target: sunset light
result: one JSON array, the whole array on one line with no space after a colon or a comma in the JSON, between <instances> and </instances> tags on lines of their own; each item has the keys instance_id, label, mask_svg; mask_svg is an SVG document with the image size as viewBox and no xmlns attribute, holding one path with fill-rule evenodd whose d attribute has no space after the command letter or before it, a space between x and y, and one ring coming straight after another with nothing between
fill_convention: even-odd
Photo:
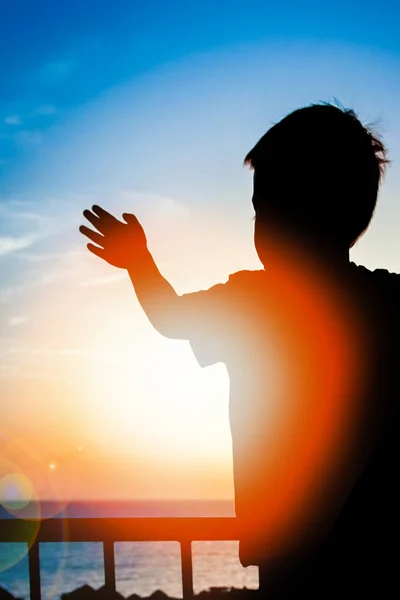
<instances>
[{"instance_id":1,"label":"sunset light","mask_svg":"<svg viewBox=\"0 0 400 600\"><path fill-rule=\"evenodd\" d=\"M397 541L396 518L399 503L394 476L398 395L400 391L396 358L399 344L400 252L399 220L400 152L400 3L370 4L356 0L332 3L205 0L201 2L132 2L0 0L0 62L3 70L0 109L0 598L4 587L15 599L56 600L84 585L79 597L146 598L157 592L184 599L215 587L262 591L260 597L342 597L387 596L385 579L398 574L389 534Z\"/></svg>"},{"instance_id":2,"label":"sunset light","mask_svg":"<svg viewBox=\"0 0 400 600\"><path fill-rule=\"evenodd\" d=\"M126 273L100 262L87 251L78 231L83 209L98 201L118 215L127 210L137 215L145 228L150 248L162 271L180 294L210 287L236 270L261 268L252 243L251 173L242 167L243 157L259 133L288 108L310 100L310 86L315 85L315 98L330 98L333 94L351 101L366 116L378 114L382 103L374 104L364 92L378 73L384 87L389 59L379 55L366 71L363 48L303 46L303 61L308 70L293 92L281 88L278 71L261 59L273 49L292 80L296 78L298 47L256 43L233 54L226 50L191 59L114 90L74 117L64 117L63 126L48 139L47 150L38 155L25 175L7 183L10 190L0 208L6 237L15 240L15 247L1 246L5 273L12 259L15 273L1 291L4 319L2 338L2 391L12 401L2 421L11 439L21 440L53 476L57 473L56 497L63 493L84 498L215 498L233 498L232 454L228 408L229 379L222 363L201 370L187 341L165 339L155 331L141 309ZM371 231L354 249L354 258L374 267L384 264L396 270L396 253L384 251L389 242L395 248L393 220L387 216L396 210L395 173L388 177ZM243 102L241 79L245 74L261 105L257 110ZM394 160L398 119L389 105L384 105ZM38 496L52 497L54 484L40 478ZM342 74L340 85L321 64L332 61ZM280 98L266 94L265 83L282 91ZM174 157L188 136L198 141ZM198 86L210 91L199 104ZM229 96L228 111L218 109ZM3 457L12 460L10 444ZM157 135L157 155L153 153L155 131ZM28 471L37 479L40 467ZM118 140L113 144L103 144L102 139ZM169 103L158 104L165 93ZM272 351L269 361L277 360Z\"/></svg>"}]
</instances>

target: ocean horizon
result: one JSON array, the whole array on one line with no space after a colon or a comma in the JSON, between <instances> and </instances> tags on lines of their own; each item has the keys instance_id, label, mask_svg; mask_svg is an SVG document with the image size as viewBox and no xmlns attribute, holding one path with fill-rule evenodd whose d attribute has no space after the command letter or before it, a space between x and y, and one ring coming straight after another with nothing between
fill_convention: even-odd
<instances>
[{"instance_id":1,"label":"ocean horizon","mask_svg":"<svg viewBox=\"0 0 400 600\"><path fill-rule=\"evenodd\" d=\"M134 593L145 598L158 589L171 597L182 598L182 588L180 550L179 542L115 542L116 590L126 597ZM41 586L43 600L59 600L62 593L71 591L85 584L97 589L104 584L103 548L101 543L64 541L56 543L40 543ZM49 516L77 518L139 517L234 517L234 503L229 500L133 500L129 501L73 501L58 512L56 503L50 501L41 503L41 513L43 517ZM234 541L194 541L192 545L194 592L199 593L212 587L226 587L258 589L258 569L254 567L242 568L238 556L238 542ZM17 596L28 600L30 596L29 587L27 545L0 543L0 586ZM0 506L0 518L14 518L7 510ZM32 505L32 513L37 509Z\"/></svg>"}]
</instances>

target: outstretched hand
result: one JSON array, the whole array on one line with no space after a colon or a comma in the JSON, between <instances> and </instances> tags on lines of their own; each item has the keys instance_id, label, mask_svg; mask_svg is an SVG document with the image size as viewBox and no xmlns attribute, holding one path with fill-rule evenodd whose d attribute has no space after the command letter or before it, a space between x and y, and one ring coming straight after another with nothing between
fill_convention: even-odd
<instances>
[{"instance_id":1,"label":"outstretched hand","mask_svg":"<svg viewBox=\"0 0 400 600\"><path fill-rule=\"evenodd\" d=\"M120 221L99 206L94 205L91 210L86 210L82 213L95 229L91 229L85 226L80 226L79 231L93 242L87 244L87 248L93 253L112 265L121 268L127 268L134 263L147 248L147 240L143 229L137 218L133 215L125 212L122 216L125 222Z\"/></svg>"}]
</instances>

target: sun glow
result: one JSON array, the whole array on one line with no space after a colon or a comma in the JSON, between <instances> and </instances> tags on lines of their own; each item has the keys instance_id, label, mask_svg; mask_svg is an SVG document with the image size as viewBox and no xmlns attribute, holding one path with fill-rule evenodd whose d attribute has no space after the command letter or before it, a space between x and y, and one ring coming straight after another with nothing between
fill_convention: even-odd
<instances>
[{"instance_id":1,"label":"sun glow","mask_svg":"<svg viewBox=\"0 0 400 600\"><path fill-rule=\"evenodd\" d=\"M26 324L21 346L29 357L29 369L25 366L25 373L30 382L29 402L35 406L34 429L23 421L13 422L13 431L25 439L32 450L39 451L50 479L38 492L45 499L52 496L55 483L58 497L132 497L184 497L233 498L232 453L228 405L229 380L226 367L221 363L203 370L198 364L187 340L169 340L153 329L137 301L128 276L107 280L108 267L84 251L81 256L71 256L68 266L64 256L54 271L60 273L74 269L80 281L72 293L69 283L60 278L50 306L40 295L32 307L37 317ZM189 291L182 277L179 287ZM193 281L193 291L200 286ZM20 385L22 403L25 399ZM40 479L33 475L34 483Z\"/></svg>"},{"instance_id":2,"label":"sun glow","mask_svg":"<svg viewBox=\"0 0 400 600\"><path fill-rule=\"evenodd\" d=\"M78 496L100 498L123 491L125 497L206 496L232 497L232 452L228 413L228 376L223 364L200 369L187 342L167 340L153 330L137 302L126 273L115 270L89 254L78 230L83 210L98 202L117 215L127 210L138 215L145 228L151 250L160 270L180 293L208 288L237 270L259 268L252 241L251 173L240 167L245 153L271 122L279 120L285 112L310 101L310 89L316 90L317 98L331 98L333 89L345 103L348 98L367 117L376 115L378 104L366 92L378 78L389 99L396 93L384 56L371 63L361 49L324 45L303 47L301 77L299 77L297 46L256 44L240 55L229 51L196 58L146 79L131 81L65 119L65 126L46 139L46 150L31 171L20 171L12 196L28 199L27 214L39 214L44 236L6 265L4 300L10 304L7 328L0 343L2 397L9 399L2 415L3 428L14 440L23 439L29 451L17 456L0 448L10 464L1 476L21 470L30 477L35 492L47 498L56 482L57 496L70 496L75 476ZM395 220L386 216L396 210L397 194L388 177L382 214L379 210L370 232L355 249L356 262L398 270L395 253L381 246L381 239L396 241ZM10 236L20 236L25 217L12 217L20 208L10 205ZM395 141L398 119L393 101L383 107ZM268 59L271 53L278 57L284 71ZM25 456L31 452L39 457L27 466ZM337 92L337 66L342 74ZM272 88L281 90L278 96L269 93ZM282 83L282 71L291 75ZM248 86L237 83L244 77Z\"/></svg>"},{"instance_id":3,"label":"sun glow","mask_svg":"<svg viewBox=\"0 0 400 600\"><path fill-rule=\"evenodd\" d=\"M97 435L109 439L109 443L118 444L123 452L130 453L139 448L152 456L179 462L213 455L219 463L221 458L228 460L229 442L229 427L227 418L228 386L227 374L222 364L202 372L186 342L179 342L148 336L152 339L126 343L124 352L116 352L106 370L93 388L93 380L89 375L87 383L93 400L89 409Z\"/></svg>"}]
</instances>

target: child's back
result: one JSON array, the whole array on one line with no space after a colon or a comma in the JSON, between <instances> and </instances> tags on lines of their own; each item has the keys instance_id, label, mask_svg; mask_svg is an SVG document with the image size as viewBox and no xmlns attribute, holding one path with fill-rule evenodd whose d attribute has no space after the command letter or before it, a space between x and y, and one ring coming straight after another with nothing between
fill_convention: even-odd
<instances>
[{"instance_id":1,"label":"child's back","mask_svg":"<svg viewBox=\"0 0 400 600\"><path fill-rule=\"evenodd\" d=\"M346 585L352 595L360 588L383 591L383 572L395 574L391 538L395 541L395 521L399 498L395 476L398 454L395 450L398 436L397 404L400 384L396 361L400 324L397 310L400 300L400 277L383 270L371 271L351 263L322 265L296 270L297 264L281 262L264 271L245 271L232 275L226 285L219 284L207 291L183 296L185 310L192 313L194 326L189 339L201 366L225 361L230 377L230 418L233 448L236 514L241 524L240 557L243 565L258 564L267 583L277 577L275 565L283 562L283 585L301 597L299 586L304 585L304 594L319 593L327 586L337 594Z\"/></svg>"}]
</instances>

